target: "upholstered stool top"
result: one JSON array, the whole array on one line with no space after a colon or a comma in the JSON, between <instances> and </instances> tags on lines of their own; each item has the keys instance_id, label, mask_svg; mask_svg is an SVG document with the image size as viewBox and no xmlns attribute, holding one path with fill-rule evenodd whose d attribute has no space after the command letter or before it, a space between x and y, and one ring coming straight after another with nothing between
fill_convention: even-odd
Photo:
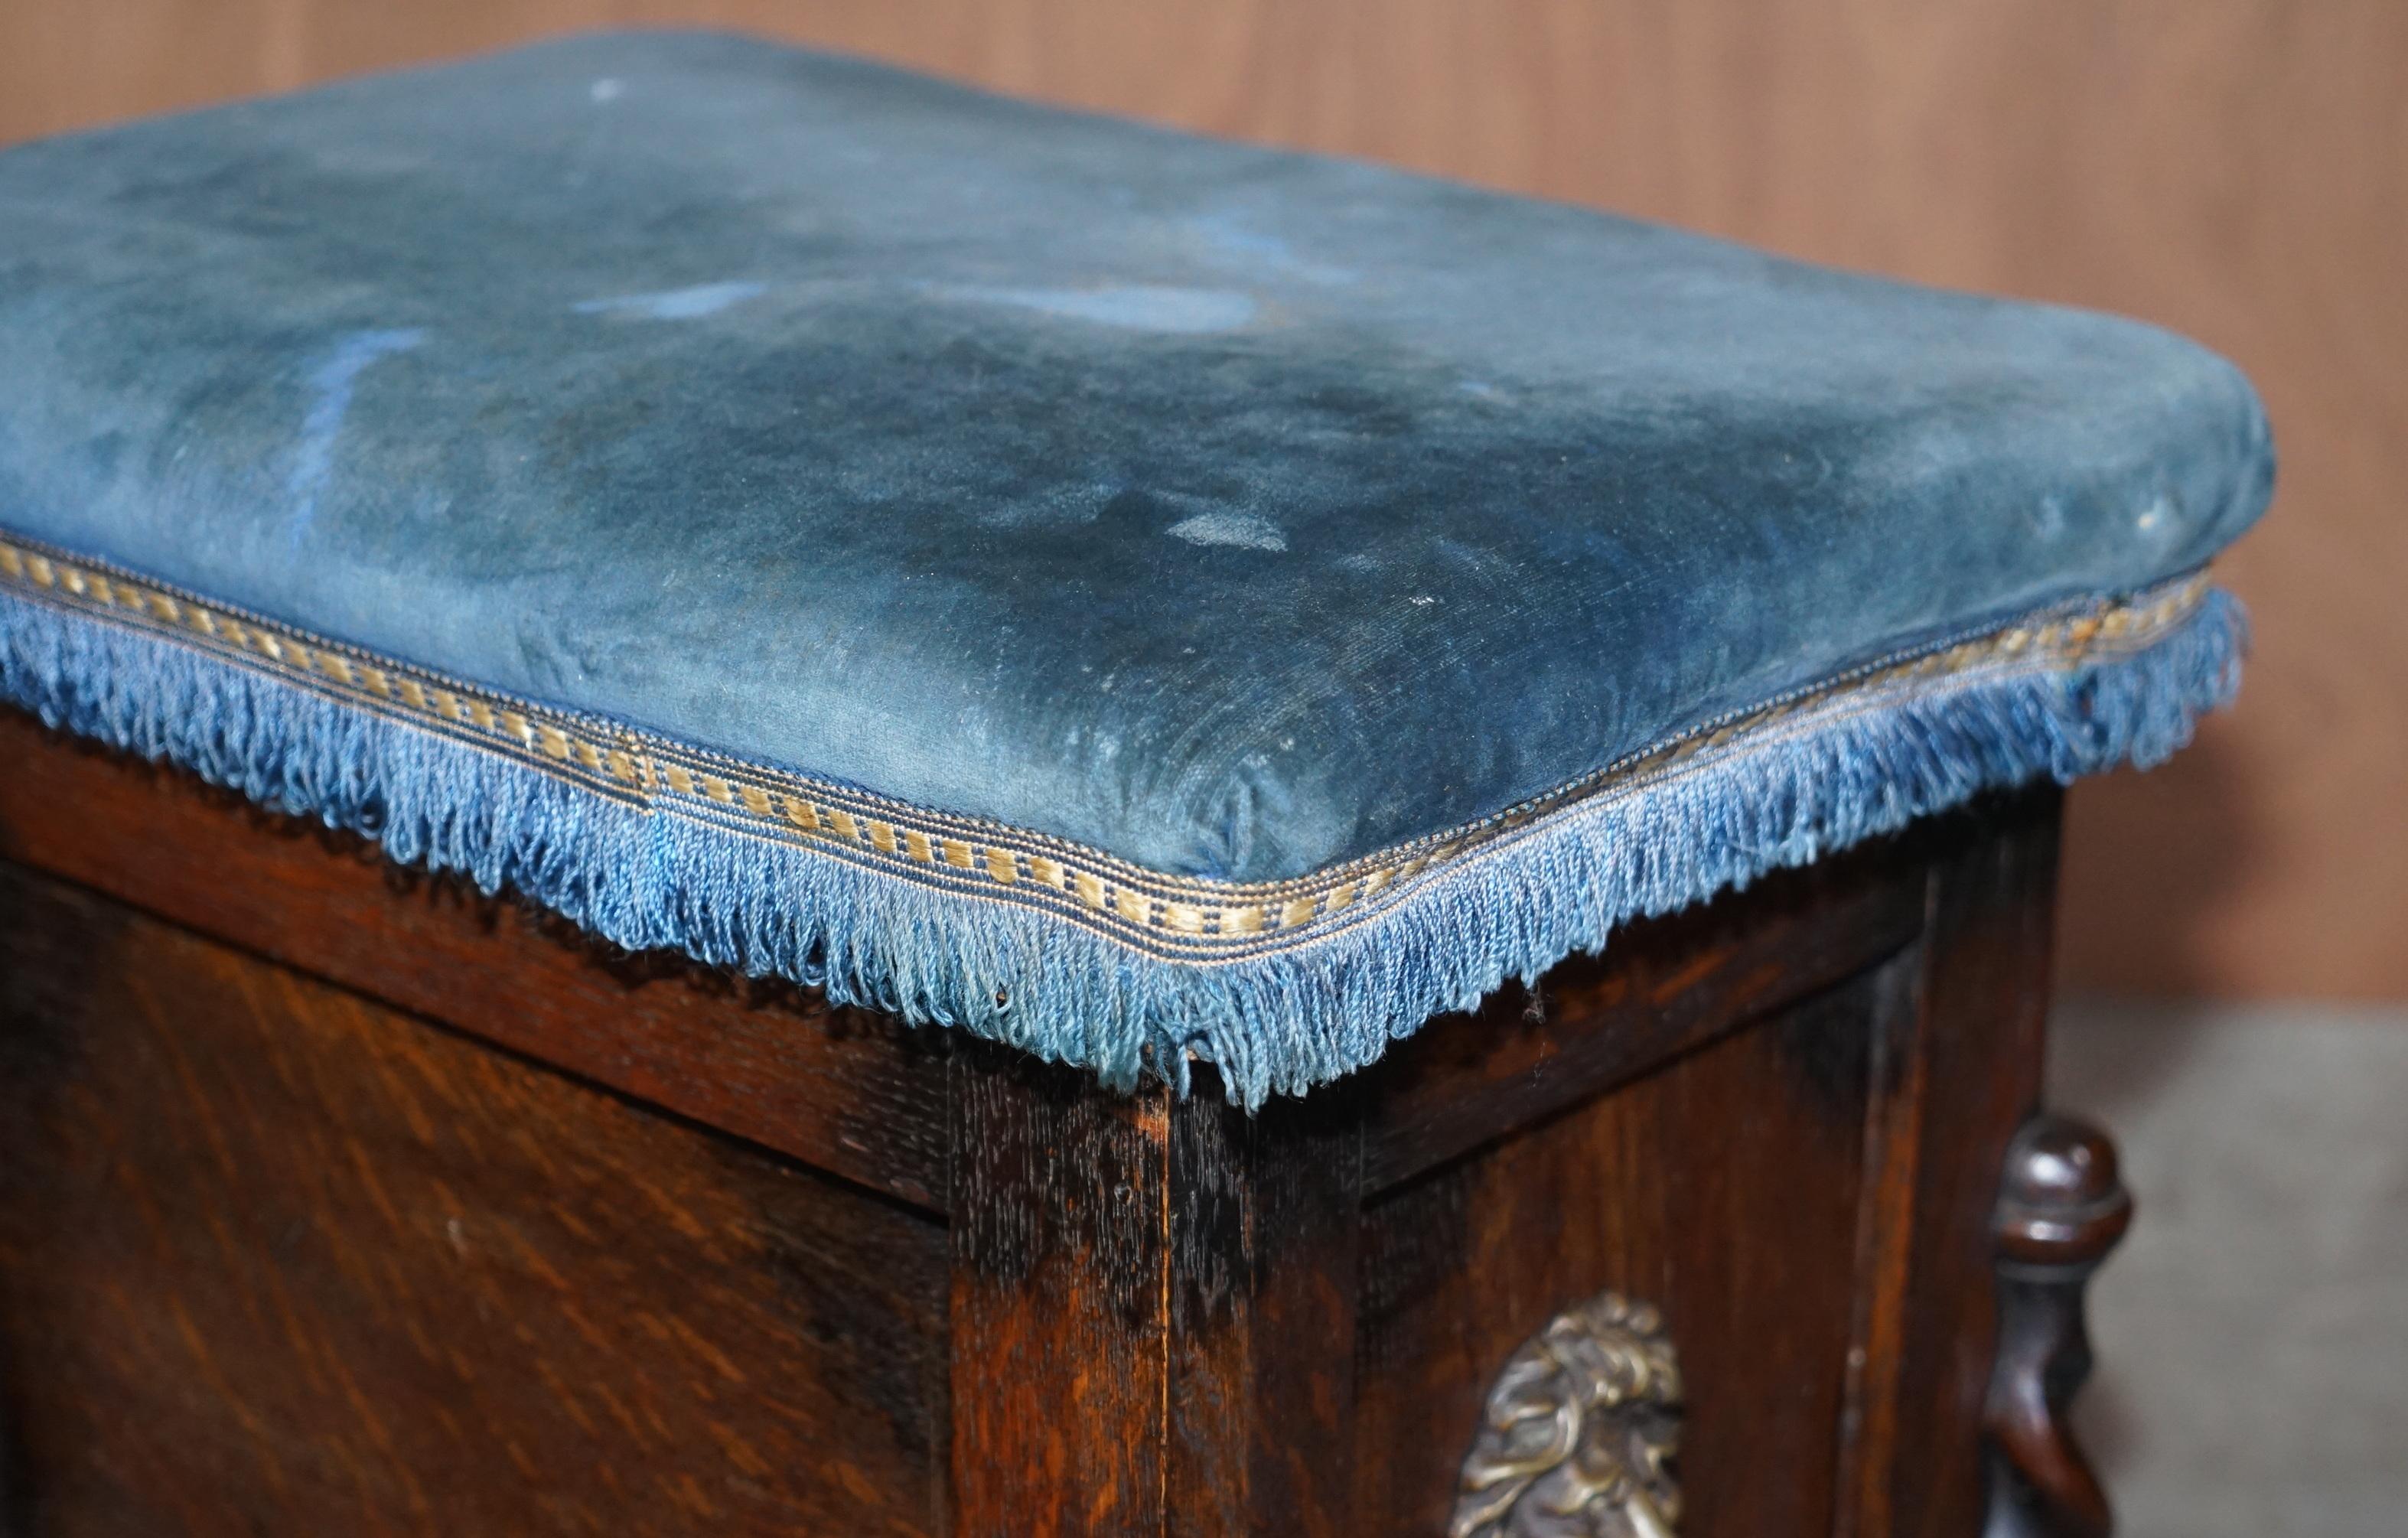
<instances>
[{"instance_id":1,"label":"upholstered stool top","mask_svg":"<svg viewBox=\"0 0 2408 1538\"><path fill-rule=\"evenodd\" d=\"M607 35L36 144L0 155L0 655L7 695L60 723L378 837L393 854L518 889L614 941L785 975L1128 1077L1210 1058L1250 1101L1358 1067L1424 1020L1659 912L2012 781L2162 757L2233 684L2239 618L2199 573L2268 498L2270 440L2251 389L2218 357L2147 325L1821 271L1711 239L1349 163L1192 138L727 36Z\"/></svg>"}]
</instances>

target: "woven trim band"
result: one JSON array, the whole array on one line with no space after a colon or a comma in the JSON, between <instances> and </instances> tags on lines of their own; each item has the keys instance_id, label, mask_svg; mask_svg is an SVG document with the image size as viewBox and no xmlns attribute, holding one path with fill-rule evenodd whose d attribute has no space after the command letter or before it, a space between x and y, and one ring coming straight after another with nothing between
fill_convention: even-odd
<instances>
[{"instance_id":1,"label":"woven trim band","mask_svg":"<svg viewBox=\"0 0 2408 1538\"><path fill-rule=\"evenodd\" d=\"M2141 651L2191 617L2210 590L2199 574L2124 600L2062 609L2005 627L1900 654L1690 731L1484 820L1289 881L1225 884L1153 872L1072 841L983 820L953 816L666 740L599 717L548 708L340 643L94 562L11 537L0 539L0 590L50 608L146 632L348 706L503 755L627 807L824 855L928 886L1055 913L1090 930L1164 959L1211 964L1295 949L1328 937L1413 883L1563 812L1646 787L1709 763L1726 753L1910 694L2005 675L2058 670Z\"/></svg>"}]
</instances>

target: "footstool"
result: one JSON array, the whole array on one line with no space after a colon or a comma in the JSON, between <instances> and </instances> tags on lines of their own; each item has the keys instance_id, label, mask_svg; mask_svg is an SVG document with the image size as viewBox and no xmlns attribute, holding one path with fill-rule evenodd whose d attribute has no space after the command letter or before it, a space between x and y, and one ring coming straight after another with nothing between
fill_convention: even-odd
<instances>
[{"instance_id":1,"label":"footstool","mask_svg":"<svg viewBox=\"0 0 2408 1538\"><path fill-rule=\"evenodd\" d=\"M2144 324L1835 273L1596 212L1049 108L735 36L608 34L26 146L0 155L0 1507L13 1532L1809 1534L2103 1533L2106 1508L2062 1421L2084 1362L2079 1288L2129 1215L2104 1139L2039 1109L2058 783L2172 753L2236 684L2243 620L2204 569L2264 509L2272 462L2262 411L2232 367Z\"/></svg>"}]
</instances>

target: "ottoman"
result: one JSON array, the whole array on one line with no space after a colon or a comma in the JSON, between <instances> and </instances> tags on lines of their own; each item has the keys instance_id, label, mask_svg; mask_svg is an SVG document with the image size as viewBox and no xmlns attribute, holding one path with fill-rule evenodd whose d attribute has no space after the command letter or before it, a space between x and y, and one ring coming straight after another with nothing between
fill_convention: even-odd
<instances>
[{"instance_id":1,"label":"ottoman","mask_svg":"<svg viewBox=\"0 0 2408 1538\"><path fill-rule=\"evenodd\" d=\"M2134 322L1880 282L1585 210L1052 109L735 36L609 34L36 144L0 154L0 1507L12 1533L2101 1533L2106 1506L2062 1419L2086 1361L2079 1289L2129 1215L2106 1141L2038 1107L2058 791L2083 773L2163 759L2236 686L2243 622L2205 568L2265 508L2272 454L2255 395L2213 353Z\"/></svg>"}]
</instances>

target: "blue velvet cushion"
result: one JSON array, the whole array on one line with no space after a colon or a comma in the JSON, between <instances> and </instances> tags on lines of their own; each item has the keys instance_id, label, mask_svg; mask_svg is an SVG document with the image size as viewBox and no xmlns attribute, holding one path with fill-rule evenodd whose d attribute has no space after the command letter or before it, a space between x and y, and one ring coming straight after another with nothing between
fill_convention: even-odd
<instances>
[{"instance_id":1,"label":"blue velvet cushion","mask_svg":"<svg viewBox=\"0 0 2408 1538\"><path fill-rule=\"evenodd\" d=\"M975 1028L1125 1079L1210 1057L1244 1099L1300 1088L1370 1060L1393 1036L1656 912L2010 781L2163 756L2233 683L2238 615L2197 573L2263 509L2272 459L2258 400L2225 361L2145 324L1825 271L1670 230L1353 164L1187 137L729 36L608 35L32 145L0 155L0 659L8 695L63 723L380 837L394 854L519 888L616 941L806 979L836 995Z\"/></svg>"}]
</instances>

